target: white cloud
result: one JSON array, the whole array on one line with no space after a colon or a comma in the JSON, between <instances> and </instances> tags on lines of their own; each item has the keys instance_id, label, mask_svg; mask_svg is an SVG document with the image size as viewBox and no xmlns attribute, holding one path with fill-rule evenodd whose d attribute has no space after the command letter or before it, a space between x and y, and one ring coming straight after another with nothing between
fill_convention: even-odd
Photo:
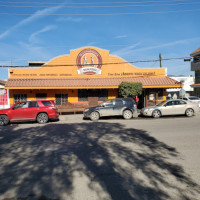
<instances>
[{"instance_id":1,"label":"white cloud","mask_svg":"<svg viewBox=\"0 0 200 200\"><path fill-rule=\"evenodd\" d=\"M141 43L137 43L133 45L128 46L117 51L113 52L113 54L115 54L119 56L127 56L132 55L136 52L142 52L149 51L154 49L158 49L168 47L172 47L178 45L187 45L189 44L197 41L200 40L200 38L189 38L191 39L179 40L175 41L161 44L149 46L141 48L134 48L136 47Z\"/></svg>"},{"instance_id":2,"label":"white cloud","mask_svg":"<svg viewBox=\"0 0 200 200\"><path fill-rule=\"evenodd\" d=\"M125 38L129 36L126 35L119 35L114 38L116 39Z\"/></svg>"},{"instance_id":3,"label":"white cloud","mask_svg":"<svg viewBox=\"0 0 200 200\"><path fill-rule=\"evenodd\" d=\"M50 26L46 26L38 31L37 31L30 35L32 36L29 37L29 41L32 43L36 43L40 41L37 39L37 37L38 35L45 32L52 30L56 28L56 26L52 25L48 25Z\"/></svg>"},{"instance_id":4,"label":"white cloud","mask_svg":"<svg viewBox=\"0 0 200 200\"><path fill-rule=\"evenodd\" d=\"M50 59L53 55L51 55L51 52L45 51L47 50L43 47L39 46L33 46L32 44L28 44L23 42L19 42L19 45L20 47L23 51L23 53L20 52L24 57L26 61L29 60L43 60L45 61Z\"/></svg>"},{"instance_id":5,"label":"white cloud","mask_svg":"<svg viewBox=\"0 0 200 200\"><path fill-rule=\"evenodd\" d=\"M121 49L114 52L112 52L112 54L120 56L126 55L128 52L133 51L134 48L135 50L135 46L136 48L139 44L140 45L139 41L138 43L134 44L131 45Z\"/></svg>"},{"instance_id":6,"label":"white cloud","mask_svg":"<svg viewBox=\"0 0 200 200\"><path fill-rule=\"evenodd\" d=\"M32 15L25 19L21 21L4 32L0 34L0 39L4 38L18 28L19 28L32 22L33 21L34 21L40 18L46 17L46 14L49 14L54 12L63 7L61 6L54 6L56 7L46 8L42 10L40 10L36 12Z\"/></svg>"}]
</instances>

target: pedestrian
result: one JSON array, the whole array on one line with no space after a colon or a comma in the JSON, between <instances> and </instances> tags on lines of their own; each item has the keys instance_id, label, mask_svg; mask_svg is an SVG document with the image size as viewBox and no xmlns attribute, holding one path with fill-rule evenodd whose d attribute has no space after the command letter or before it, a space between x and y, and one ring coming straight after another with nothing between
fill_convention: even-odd
<instances>
[{"instance_id":1,"label":"pedestrian","mask_svg":"<svg viewBox=\"0 0 200 200\"><path fill-rule=\"evenodd\" d=\"M135 96L135 101L137 106L138 106L139 98L138 96Z\"/></svg>"}]
</instances>

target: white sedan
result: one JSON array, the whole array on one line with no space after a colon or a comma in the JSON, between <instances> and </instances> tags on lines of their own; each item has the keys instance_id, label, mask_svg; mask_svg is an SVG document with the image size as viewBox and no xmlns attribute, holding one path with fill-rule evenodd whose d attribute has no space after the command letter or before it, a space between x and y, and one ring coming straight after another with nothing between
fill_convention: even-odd
<instances>
[{"instance_id":1,"label":"white sedan","mask_svg":"<svg viewBox=\"0 0 200 200\"><path fill-rule=\"evenodd\" d=\"M171 100L163 101L154 106L148 107L143 108L140 113L141 115L146 116L151 116L155 118L157 118L161 116L170 115L185 115L189 117L193 116L194 114L200 111L198 105L195 103L188 101L180 99L176 99L178 100Z\"/></svg>"},{"instance_id":2,"label":"white sedan","mask_svg":"<svg viewBox=\"0 0 200 200\"><path fill-rule=\"evenodd\" d=\"M192 102L196 102L200 108L200 98L199 98L195 96L188 96L190 97L185 97L182 99L187 100Z\"/></svg>"}]
</instances>

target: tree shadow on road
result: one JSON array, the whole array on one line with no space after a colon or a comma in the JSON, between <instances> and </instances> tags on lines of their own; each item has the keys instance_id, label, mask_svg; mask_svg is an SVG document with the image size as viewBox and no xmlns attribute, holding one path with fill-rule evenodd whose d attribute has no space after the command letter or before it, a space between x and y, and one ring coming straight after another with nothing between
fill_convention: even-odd
<instances>
[{"instance_id":1,"label":"tree shadow on road","mask_svg":"<svg viewBox=\"0 0 200 200\"><path fill-rule=\"evenodd\" d=\"M0 199L13 198L30 199L33 197L37 199L88 199L138 200L164 200L168 199L185 200L198 199L199 195L199 187L183 169L180 165L170 162L170 159L179 159L179 154L175 149L149 135L145 130L129 129L118 123L99 123L88 123L66 124L55 123L43 125L34 124L30 124L0 127Z\"/></svg>"}]
</instances>

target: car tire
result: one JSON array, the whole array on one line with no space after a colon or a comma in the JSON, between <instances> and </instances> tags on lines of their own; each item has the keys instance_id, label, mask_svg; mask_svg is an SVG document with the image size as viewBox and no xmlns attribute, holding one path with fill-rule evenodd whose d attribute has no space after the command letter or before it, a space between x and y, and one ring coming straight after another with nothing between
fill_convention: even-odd
<instances>
[{"instance_id":1,"label":"car tire","mask_svg":"<svg viewBox=\"0 0 200 200\"><path fill-rule=\"evenodd\" d=\"M186 108L185 115L188 117L192 117L194 114L194 110L192 108L188 108L187 110Z\"/></svg>"},{"instance_id":2,"label":"car tire","mask_svg":"<svg viewBox=\"0 0 200 200\"><path fill-rule=\"evenodd\" d=\"M158 110L154 110L152 114L152 117L155 118L159 118L161 116L161 112Z\"/></svg>"},{"instance_id":3,"label":"car tire","mask_svg":"<svg viewBox=\"0 0 200 200\"><path fill-rule=\"evenodd\" d=\"M0 115L0 126L4 126L10 123L8 122L10 121L7 115Z\"/></svg>"},{"instance_id":4,"label":"car tire","mask_svg":"<svg viewBox=\"0 0 200 200\"><path fill-rule=\"evenodd\" d=\"M96 112L92 112L90 115L90 119L93 121L98 121L100 117L99 113L95 111Z\"/></svg>"},{"instance_id":5,"label":"car tire","mask_svg":"<svg viewBox=\"0 0 200 200\"><path fill-rule=\"evenodd\" d=\"M47 123L49 119L48 115L45 113L39 113L37 116L37 122L41 124Z\"/></svg>"},{"instance_id":6,"label":"car tire","mask_svg":"<svg viewBox=\"0 0 200 200\"><path fill-rule=\"evenodd\" d=\"M133 117L133 113L129 110L125 110L123 113L123 118L129 120L127 119L131 119Z\"/></svg>"}]
</instances>

